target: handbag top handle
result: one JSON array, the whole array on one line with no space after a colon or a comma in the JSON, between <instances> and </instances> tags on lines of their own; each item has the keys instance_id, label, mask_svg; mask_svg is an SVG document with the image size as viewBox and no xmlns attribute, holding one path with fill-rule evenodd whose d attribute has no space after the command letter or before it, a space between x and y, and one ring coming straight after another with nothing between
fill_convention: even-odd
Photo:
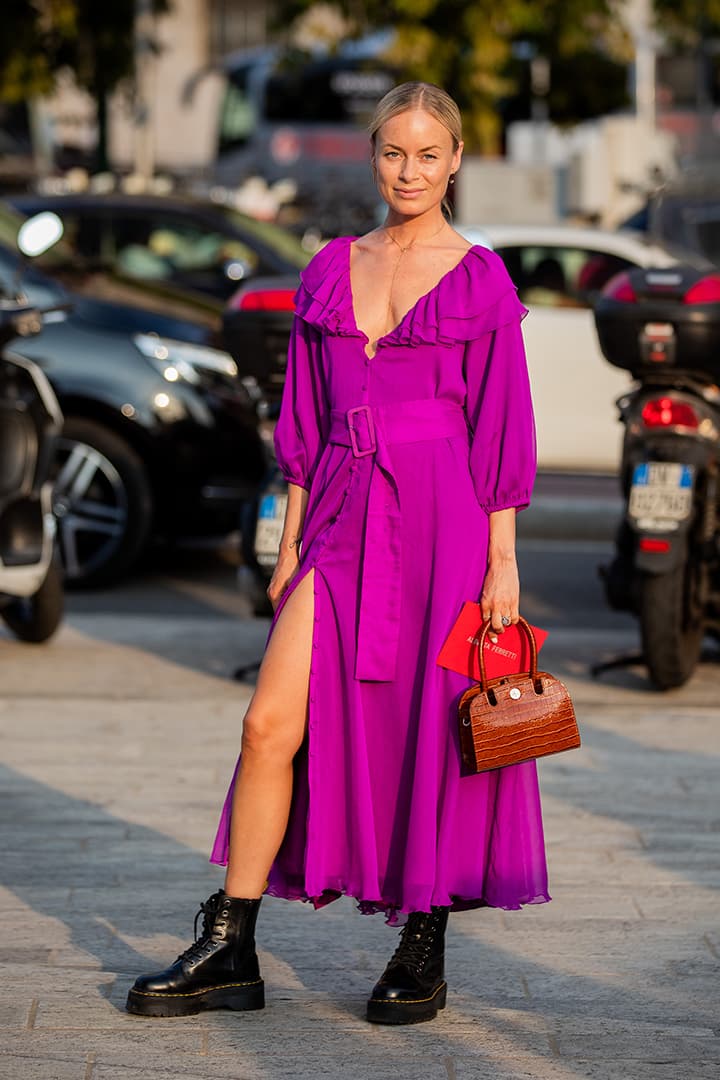
<instances>
[{"instance_id":1,"label":"handbag top handle","mask_svg":"<svg viewBox=\"0 0 720 1080\"><path fill-rule=\"evenodd\" d=\"M530 669L529 674L533 682L537 679L538 671L537 664L538 660L536 642L531 627L521 615L518 620L518 627L522 629L529 641L530 647ZM484 656L484 646L486 638L491 629L491 623L489 620L484 623L478 643L480 674L480 685L482 690L486 690L487 680Z\"/></svg>"}]
</instances>

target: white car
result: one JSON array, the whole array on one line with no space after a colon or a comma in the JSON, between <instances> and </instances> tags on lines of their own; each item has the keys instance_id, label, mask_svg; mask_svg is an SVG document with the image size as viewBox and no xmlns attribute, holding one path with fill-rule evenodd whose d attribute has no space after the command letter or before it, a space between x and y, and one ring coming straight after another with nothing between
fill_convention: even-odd
<instances>
[{"instance_id":1,"label":"white car","mask_svg":"<svg viewBox=\"0 0 720 1080\"><path fill-rule=\"evenodd\" d=\"M623 270L650 266L665 267L678 263L678 255L647 242L643 234L629 231L614 232L567 226L502 225L479 227L458 225L456 230L473 243L493 248L503 259L524 304L531 310L523 325L537 421L539 467L545 470L616 472L620 458L622 432L614 402L631 385L630 375L610 365L601 355L593 318L592 301L610 277Z\"/></svg>"}]
</instances>

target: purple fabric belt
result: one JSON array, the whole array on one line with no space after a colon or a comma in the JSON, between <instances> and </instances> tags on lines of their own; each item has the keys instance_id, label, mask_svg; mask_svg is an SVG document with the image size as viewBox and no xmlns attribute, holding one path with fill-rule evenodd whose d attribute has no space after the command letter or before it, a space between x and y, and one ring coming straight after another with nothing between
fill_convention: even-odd
<instances>
[{"instance_id":1,"label":"purple fabric belt","mask_svg":"<svg viewBox=\"0 0 720 1080\"><path fill-rule=\"evenodd\" d=\"M366 514L360 585L359 612L354 675L357 680L390 681L395 677L400 625L399 615L402 584L401 548L401 510L399 492L388 447L468 434L468 426L463 407L455 402L439 399L419 399L382 406L361 405L347 410L332 410L328 442L351 448L354 458L373 456Z\"/></svg>"}]
</instances>

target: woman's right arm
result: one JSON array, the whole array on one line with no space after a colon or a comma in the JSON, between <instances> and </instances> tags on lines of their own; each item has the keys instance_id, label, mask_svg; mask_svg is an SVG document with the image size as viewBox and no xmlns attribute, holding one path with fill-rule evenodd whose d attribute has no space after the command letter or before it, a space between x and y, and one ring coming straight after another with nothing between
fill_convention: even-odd
<instances>
[{"instance_id":1,"label":"woman's right arm","mask_svg":"<svg viewBox=\"0 0 720 1080\"><path fill-rule=\"evenodd\" d=\"M319 332L296 315L293 324L289 345L287 371L280 412L274 435L276 456L283 476L288 483L288 501L277 563L267 593L274 609L298 570L302 533L312 479L326 441L329 413L321 363L321 338Z\"/></svg>"},{"instance_id":2,"label":"woman's right arm","mask_svg":"<svg viewBox=\"0 0 720 1080\"><path fill-rule=\"evenodd\" d=\"M288 500L282 537L280 544L278 558L271 580L267 589L267 594L274 610L282 597L297 572L299 565L299 550L308 498L308 491L302 487L289 482L288 491Z\"/></svg>"}]
</instances>

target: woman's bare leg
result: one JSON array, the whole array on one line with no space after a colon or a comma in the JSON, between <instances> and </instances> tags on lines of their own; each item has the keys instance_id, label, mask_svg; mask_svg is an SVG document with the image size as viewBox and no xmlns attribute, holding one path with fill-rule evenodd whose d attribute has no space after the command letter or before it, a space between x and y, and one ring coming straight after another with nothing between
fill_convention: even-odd
<instances>
[{"instance_id":1,"label":"woman's bare leg","mask_svg":"<svg viewBox=\"0 0 720 1080\"><path fill-rule=\"evenodd\" d=\"M244 720L241 763L233 794L228 865L225 882L225 892L233 897L256 898L263 893L270 868L286 831L291 801L293 780L293 759L305 736L314 608L314 573L312 569L288 598L275 626L260 668L257 685Z\"/></svg>"}]
</instances>

